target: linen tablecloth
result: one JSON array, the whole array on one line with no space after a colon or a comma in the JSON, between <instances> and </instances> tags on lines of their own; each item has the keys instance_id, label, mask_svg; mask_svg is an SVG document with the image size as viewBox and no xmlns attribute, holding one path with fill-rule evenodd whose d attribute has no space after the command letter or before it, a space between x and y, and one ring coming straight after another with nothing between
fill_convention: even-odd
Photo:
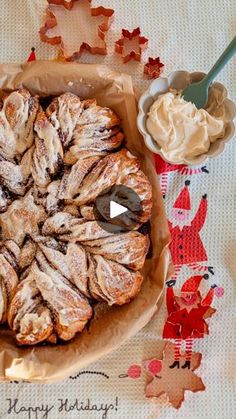
<instances>
[{"instance_id":1,"label":"linen tablecloth","mask_svg":"<svg viewBox=\"0 0 236 419\"><path fill-rule=\"evenodd\" d=\"M217 311L210 321L210 334L194 343L194 350L202 353L202 363L197 372L201 377L206 387L206 391L197 393L187 392L181 408L177 411L163 400L155 402L145 399L144 393L146 377L143 373L139 379L119 378L119 374L125 374L131 364L139 364L145 359L155 357L161 338L166 315L166 304L164 298L160 309L150 323L134 337L112 354L89 366L84 373L58 384L42 385L23 383L1 383L0 417L13 419L18 418L69 418L94 419L103 417L128 419L185 418L226 419L236 417L236 314L235 307L236 285L236 233L235 198L236 170L235 165L236 145L235 138L226 148L223 155L206 163L207 171L197 174L174 171L168 173L167 191L165 200L167 216L171 221L171 211L177 198L184 187L184 181L190 180L189 190L192 218L196 213L203 196L207 195L208 208L204 225L200 233L207 257L203 265L213 267L214 276L209 272L209 281L223 287L225 291L223 298L215 299L213 305ZM118 70L132 75L134 84L139 91L145 90L149 83L143 76L143 63L131 62L123 65L121 58L114 54L114 42L119 39L122 28L133 29L140 25L142 35L149 37L149 48L143 55L143 62L150 56L159 56L165 65L165 74L178 69L185 69L189 71L207 71L235 34L236 24L235 0L135 0L131 1L121 0L94 0L93 5L101 5L115 9L115 19L107 35L108 45L108 55L104 57L86 54L81 57L80 62L103 62ZM41 42L38 35L38 31L43 22L46 0L0 0L0 62L25 62L32 46L36 47L37 59L51 59L55 57L57 48ZM235 82L236 84L235 61L231 61L220 75L219 80L226 86L232 99L236 98ZM181 283L194 273L192 267L184 266L177 279Z\"/></svg>"}]
</instances>

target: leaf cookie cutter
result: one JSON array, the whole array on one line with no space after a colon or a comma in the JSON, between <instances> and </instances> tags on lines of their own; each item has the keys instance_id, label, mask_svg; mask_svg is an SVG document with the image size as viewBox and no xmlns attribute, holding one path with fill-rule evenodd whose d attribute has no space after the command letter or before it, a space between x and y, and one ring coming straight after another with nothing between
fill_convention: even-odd
<instances>
[{"instance_id":1,"label":"leaf cookie cutter","mask_svg":"<svg viewBox=\"0 0 236 419\"><path fill-rule=\"evenodd\" d=\"M47 11L46 20L44 26L41 27L39 33L41 41L46 42L52 45L60 45L60 50L59 52L61 57L64 57L65 61L72 61L79 58L84 51L87 51L93 54L107 55L107 46L105 41L105 37L106 33L109 29L114 17L114 10L102 6L96 7L91 7L92 0L73 0L68 1L64 0L47 0L49 5ZM83 42L79 45L78 50L74 51L73 54L67 55L62 35L49 36L50 31L58 25L57 18L49 6L59 6L64 7L67 11L71 11L76 3L78 3L81 1L81 4L89 6L90 12L91 17L104 17L103 21L98 25L97 32L98 37L103 41L103 46L92 45L87 42Z\"/></svg>"},{"instance_id":2,"label":"leaf cookie cutter","mask_svg":"<svg viewBox=\"0 0 236 419\"><path fill-rule=\"evenodd\" d=\"M140 27L136 27L131 33L130 31L126 29L122 29L122 37L118 40L115 43L115 51L122 56L123 60L124 64L132 59L133 59L137 61L140 61L142 52L147 48L148 44L148 40L145 36L141 36L141 32ZM126 47L130 42L132 43L132 47L131 51L127 53L126 51ZM134 41L136 41L135 50L134 47Z\"/></svg>"}]
</instances>

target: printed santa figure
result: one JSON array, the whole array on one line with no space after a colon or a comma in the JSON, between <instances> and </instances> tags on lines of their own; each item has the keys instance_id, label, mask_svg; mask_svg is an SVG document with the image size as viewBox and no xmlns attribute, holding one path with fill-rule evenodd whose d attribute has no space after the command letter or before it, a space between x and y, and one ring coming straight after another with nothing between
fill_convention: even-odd
<instances>
[{"instance_id":1,"label":"printed santa figure","mask_svg":"<svg viewBox=\"0 0 236 419\"><path fill-rule=\"evenodd\" d=\"M193 339L203 338L205 334L208 334L208 326L205 320L213 315L216 311L211 305L214 295L219 297L223 295L223 288L212 285L205 297L202 297L198 288L202 279L208 279L208 274L191 276L183 285L180 291L175 293L173 288L176 282L176 281L172 279L167 282L166 302L168 315L163 332L163 338L174 339L175 343L174 361L170 366L170 368L180 368L180 352L182 342L185 342L185 363L181 367L190 369L192 352Z\"/></svg>"},{"instance_id":2,"label":"printed santa figure","mask_svg":"<svg viewBox=\"0 0 236 419\"><path fill-rule=\"evenodd\" d=\"M161 189L163 197L167 196L166 195L168 177L168 173L173 172L177 172L182 175L192 175L202 173L209 173L208 169L204 166L199 168L191 168L184 164L176 165L178 164L171 164L162 159L161 155L156 154L154 155L156 171L159 176L160 174L161 182Z\"/></svg>"},{"instance_id":3,"label":"printed santa figure","mask_svg":"<svg viewBox=\"0 0 236 419\"><path fill-rule=\"evenodd\" d=\"M169 227L172 239L169 246L175 271L173 278L176 279L183 265L187 265L194 270L201 271L208 271L213 274L214 274L212 266L204 266L208 259L207 255L200 236L200 232L204 224L207 213L207 194L203 195L198 209L193 219L192 220L190 197L189 190L190 180L185 181L185 186L177 198L172 209L171 216L172 214L172 222L169 221Z\"/></svg>"}]
</instances>

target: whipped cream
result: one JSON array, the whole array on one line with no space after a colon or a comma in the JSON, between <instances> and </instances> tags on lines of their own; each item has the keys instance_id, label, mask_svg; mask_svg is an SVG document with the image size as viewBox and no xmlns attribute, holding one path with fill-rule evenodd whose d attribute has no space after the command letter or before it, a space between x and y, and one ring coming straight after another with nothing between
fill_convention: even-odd
<instances>
[{"instance_id":1,"label":"whipped cream","mask_svg":"<svg viewBox=\"0 0 236 419\"><path fill-rule=\"evenodd\" d=\"M224 136L225 128L225 123L224 114L217 117L213 116L206 109L197 109L193 103L185 101L178 91L171 90L159 96L156 101L152 104L148 113L147 124L147 129L153 139L161 148L161 150L166 159L173 163L183 163L190 159L207 152L209 150L211 143Z\"/></svg>"}]
</instances>

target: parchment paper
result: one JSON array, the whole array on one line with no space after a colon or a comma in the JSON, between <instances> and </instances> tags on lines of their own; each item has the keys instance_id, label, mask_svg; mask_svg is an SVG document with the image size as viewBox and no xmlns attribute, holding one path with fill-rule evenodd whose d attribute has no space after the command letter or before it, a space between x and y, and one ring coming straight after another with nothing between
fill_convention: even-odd
<instances>
[{"instance_id":1,"label":"parchment paper","mask_svg":"<svg viewBox=\"0 0 236 419\"><path fill-rule=\"evenodd\" d=\"M114 350L130 337L137 333L141 328L145 326L157 310L164 282L169 274L170 266L170 258L168 249L169 235L167 222L165 216L161 193L151 154L145 147L136 127L137 107L131 77L111 70L106 65L97 65L53 62L49 61L38 61L21 65L17 64L8 64L0 65L0 90L9 91L24 87L29 89L31 93L43 96L58 95L69 90L83 98L96 98L99 105L111 107L120 116L127 143L127 147L141 159L143 170L148 176L153 188L153 209L151 223L152 258L146 261L143 271L145 277L140 294L130 303L120 307L108 308L104 305L98 304L94 317L88 329L77 335L75 339L69 343L52 346L39 346L32 348L22 348L16 346L8 330L0 329L0 380L26 380L34 382L52 382L64 379L104 355Z\"/></svg>"}]
</instances>

